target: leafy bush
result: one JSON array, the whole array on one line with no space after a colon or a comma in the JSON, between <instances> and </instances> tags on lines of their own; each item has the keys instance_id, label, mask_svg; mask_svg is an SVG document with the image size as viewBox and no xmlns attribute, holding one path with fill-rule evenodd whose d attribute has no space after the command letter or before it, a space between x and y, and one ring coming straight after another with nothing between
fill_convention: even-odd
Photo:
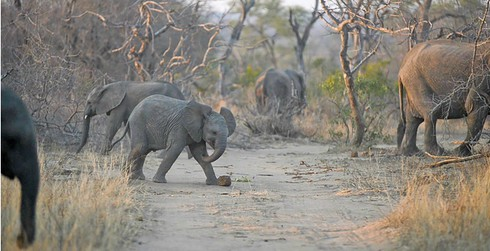
<instances>
[{"instance_id":1,"label":"leafy bush","mask_svg":"<svg viewBox=\"0 0 490 251\"><path fill-rule=\"evenodd\" d=\"M364 112L364 116L366 120L367 131L365 137L365 141L385 141L390 139L383 130L386 126L387 118L393 109L393 104L396 104L395 86L387 77L386 67L390 64L390 61L384 60L364 65L360 70L355 79L355 86L361 107ZM350 129L350 109L345 90L343 74L339 69L330 74L325 81L320 84L320 91L335 107L337 115L328 122L332 125L340 125L344 127L344 133L333 130L332 138L338 138L339 135L346 135L348 141Z\"/></svg>"},{"instance_id":2,"label":"leafy bush","mask_svg":"<svg viewBox=\"0 0 490 251\"><path fill-rule=\"evenodd\" d=\"M262 73L263 69L259 67L258 68L254 68L253 66L249 64L246 68L244 73L239 75L237 82L244 87L255 86L255 83L260 74Z\"/></svg>"}]
</instances>

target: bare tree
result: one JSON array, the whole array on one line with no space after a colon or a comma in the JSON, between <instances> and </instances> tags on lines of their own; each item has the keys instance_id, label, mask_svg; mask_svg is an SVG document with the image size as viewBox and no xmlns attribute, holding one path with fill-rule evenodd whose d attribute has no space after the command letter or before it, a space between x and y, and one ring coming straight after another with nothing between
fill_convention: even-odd
<instances>
[{"instance_id":1,"label":"bare tree","mask_svg":"<svg viewBox=\"0 0 490 251\"><path fill-rule=\"evenodd\" d=\"M334 31L340 33L341 45L341 49L339 54L339 58L350 108L353 127L353 135L351 143L355 148L361 145L365 133L366 125L362 107L360 105L354 80L354 75L360 68L377 50L381 42L381 33L395 33L400 32L385 28L384 23L385 16L389 13L391 7L390 2L371 0L364 0L354 1L350 0L330 2L327 4L326 0L321 0L322 6L324 11L322 17L328 27ZM350 38L354 39L353 43L357 45L357 55L351 58L349 56ZM370 48L364 48L363 44L368 36L370 41L375 41Z\"/></svg>"},{"instance_id":2,"label":"bare tree","mask_svg":"<svg viewBox=\"0 0 490 251\"><path fill-rule=\"evenodd\" d=\"M238 22L232 31L231 36L226 46L226 48L222 55L219 59L219 71L220 77L217 83L216 90L222 97L226 94L225 92L226 84L225 84L227 72L225 64L227 60L231 54L234 46L240 38L241 32L242 32L247 15L252 7L254 6L256 0L240 0L241 6L240 5L241 11L240 17Z\"/></svg>"},{"instance_id":3,"label":"bare tree","mask_svg":"<svg viewBox=\"0 0 490 251\"><path fill-rule=\"evenodd\" d=\"M125 39L119 47L112 49L110 53L120 53L126 56L126 60L142 81L153 79L164 80L173 83L187 81L191 82L202 76L204 68L213 61L210 54L216 49L215 45L221 26L202 21L201 1L197 1L184 5L179 3L147 1L143 1L134 6L137 14L134 21L128 20L121 22L114 22L98 13L87 11L77 16L73 16L69 18L80 18L86 15L96 16L104 26L123 30L126 34Z\"/></svg>"},{"instance_id":4,"label":"bare tree","mask_svg":"<svg viewBox=\"0 0 490 251\"><path fill-rule=\"evenodd\" d=\"M312 12L311 11L311 16L306 25L303 31L303 34L300 34L300 25L297 19L294 15L292 9L289 10L289 23L294 33L296 38L296 42L295 51L296 57L300 71L302 72L306 79L307 74L305 65L304 60L303 53L306 46L307 41L309 37L311 29L320 16L318 12L319 1L315 0L315 6Z\"/></svg>"},{"instance_id":5,"label":"bare tree","mask_svg":"<svg viewBox=\"0 0 490 251\"><path fill-rule=\"evenodd\" d=\"M479 17L475 15L484 7L482 1L450 1L442 4L438 1L428 0L417 0L405 2L400 5L401 9L400 13L404 20L406 26L410 28L409 45L409 49L416 44L431 39L444 37L453 39L458 38L463 38L472 42L475 38L478 24L476 22ZM432 32L437 32L437 34L431 36Z\"/></svg>"}]
</instances>

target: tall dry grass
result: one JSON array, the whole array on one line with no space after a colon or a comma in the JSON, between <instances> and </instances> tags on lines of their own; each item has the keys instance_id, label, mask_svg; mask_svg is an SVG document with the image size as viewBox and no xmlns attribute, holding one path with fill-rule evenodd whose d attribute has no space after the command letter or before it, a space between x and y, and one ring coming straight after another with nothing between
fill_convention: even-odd
<instances>
[{"instance_id":1,"label":"tall dry grass","mask_svg":"<svg viewBox=\"0 0 490 251\"><path fill-rule=\"evenodd\" d=\"M403 247L409 250L490 250L490 157L480 163L468 164L461 164L458 169L445 172L440 172L436 175L427 175L423 177L415 177L407 183L406 196L402 201L399 206L387 219L390 226L400 229L400 240Z\"/></svg>"},{"instance_id":2,"label":"tall dry grass","mask_svg":"<svg viewBox=\"0 0 490 251\"><path fill-rule=\"evenodd\" d=\"M37 229L36 239L33 245L29 250L115 250L131 241L135 231L134 222L140 213L141 202L136 199L137 186L128 185L128 178L120 174L121 166L124 160L122 155L113 155L109 157L101 157L92 153L80 156L70 156L66 153L57 151L48 153L40 150L41 182L37 206ZM1 216L2 220L1 245L2 250L17 250L16 237L20 229L19 215L20 197L20 185L18 181L12 182L2 177L1 194Z\"/></svg>"}]
</instances>

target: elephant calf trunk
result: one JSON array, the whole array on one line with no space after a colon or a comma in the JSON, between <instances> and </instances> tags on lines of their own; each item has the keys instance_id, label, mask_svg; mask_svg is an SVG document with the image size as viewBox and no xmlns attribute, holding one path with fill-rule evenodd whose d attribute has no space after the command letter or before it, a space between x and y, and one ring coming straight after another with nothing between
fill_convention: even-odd
<instances>
[{"instance_id":1,"label":"elephant calf trunk","mask_svg":"<svg viewBox=\"0 0 490 251\"><path fill-rule=\"evenodd\" d=\"M203 161L208 162L208 163L216 161L217 159L221 157L224 152L226 148L227 143L226 138L227 140L227 131L226 134L224 134L217 139L216 142L214 149L214 152L209 156L203 156Z\"/></svg>"}]
</instances>

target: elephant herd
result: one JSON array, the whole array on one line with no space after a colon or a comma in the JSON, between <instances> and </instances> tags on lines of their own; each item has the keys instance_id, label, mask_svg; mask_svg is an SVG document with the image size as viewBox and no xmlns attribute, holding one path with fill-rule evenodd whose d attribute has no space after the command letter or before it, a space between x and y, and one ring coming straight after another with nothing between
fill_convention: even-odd
<instances>
[{"instance_id":1,"label":"elephant herd","mask_svg":"<svg viewBox=\"0 0 490 251\"><path fill-rule=\"evenodd\" d=\"M201 166L206 176L206 185L217 185L217 180L211 162L217 160L225 151L228 137L235 131L236 121L230 110L222 108L218 114L209 106L192 101L186 101L181 91L170 83L158 82L147 82L141 83L122 81L95 88L88 96L85 107L82 139L76 153L81 151L88 139L91 116L106 114L108 119L102 153L106 154L128 132L130 137L130 151L126 170L132 179L145 179L142 169L147 154L152 151L163 150L163 159L153 179L154 182L166 183L165 176L183 149L188 147L192 155ZM399 88L400 120L397 133L397 143L400 154L411 155L421 152L416 145L416 136L419 125L425 121L424 147L427 152L438 155L448 154L436 141L436 123L438 119L466 118L468 128L465 141L453 151L458 155L471 155L472 146L480 139L486 118L490 111L490 39L478 46L472 44L443 40L436 40L418 44L405 55L399 71ZM12 179L17 178L21 184L21 231L17 240L19 247L26 247L35 240L35 210L39 184L39 173L35 129L28 110L20 98L13 91L2 87L1 95L2 175ZM266 115L272 113L295 115L307 106L303 75L292 70L269 69L259 76L255 88L257 111ZM124 135L112 144L114 136L123 123L126 124ZM206 143L214 149L211 155L207 154Z\"/></svg>"}]
</instances>

